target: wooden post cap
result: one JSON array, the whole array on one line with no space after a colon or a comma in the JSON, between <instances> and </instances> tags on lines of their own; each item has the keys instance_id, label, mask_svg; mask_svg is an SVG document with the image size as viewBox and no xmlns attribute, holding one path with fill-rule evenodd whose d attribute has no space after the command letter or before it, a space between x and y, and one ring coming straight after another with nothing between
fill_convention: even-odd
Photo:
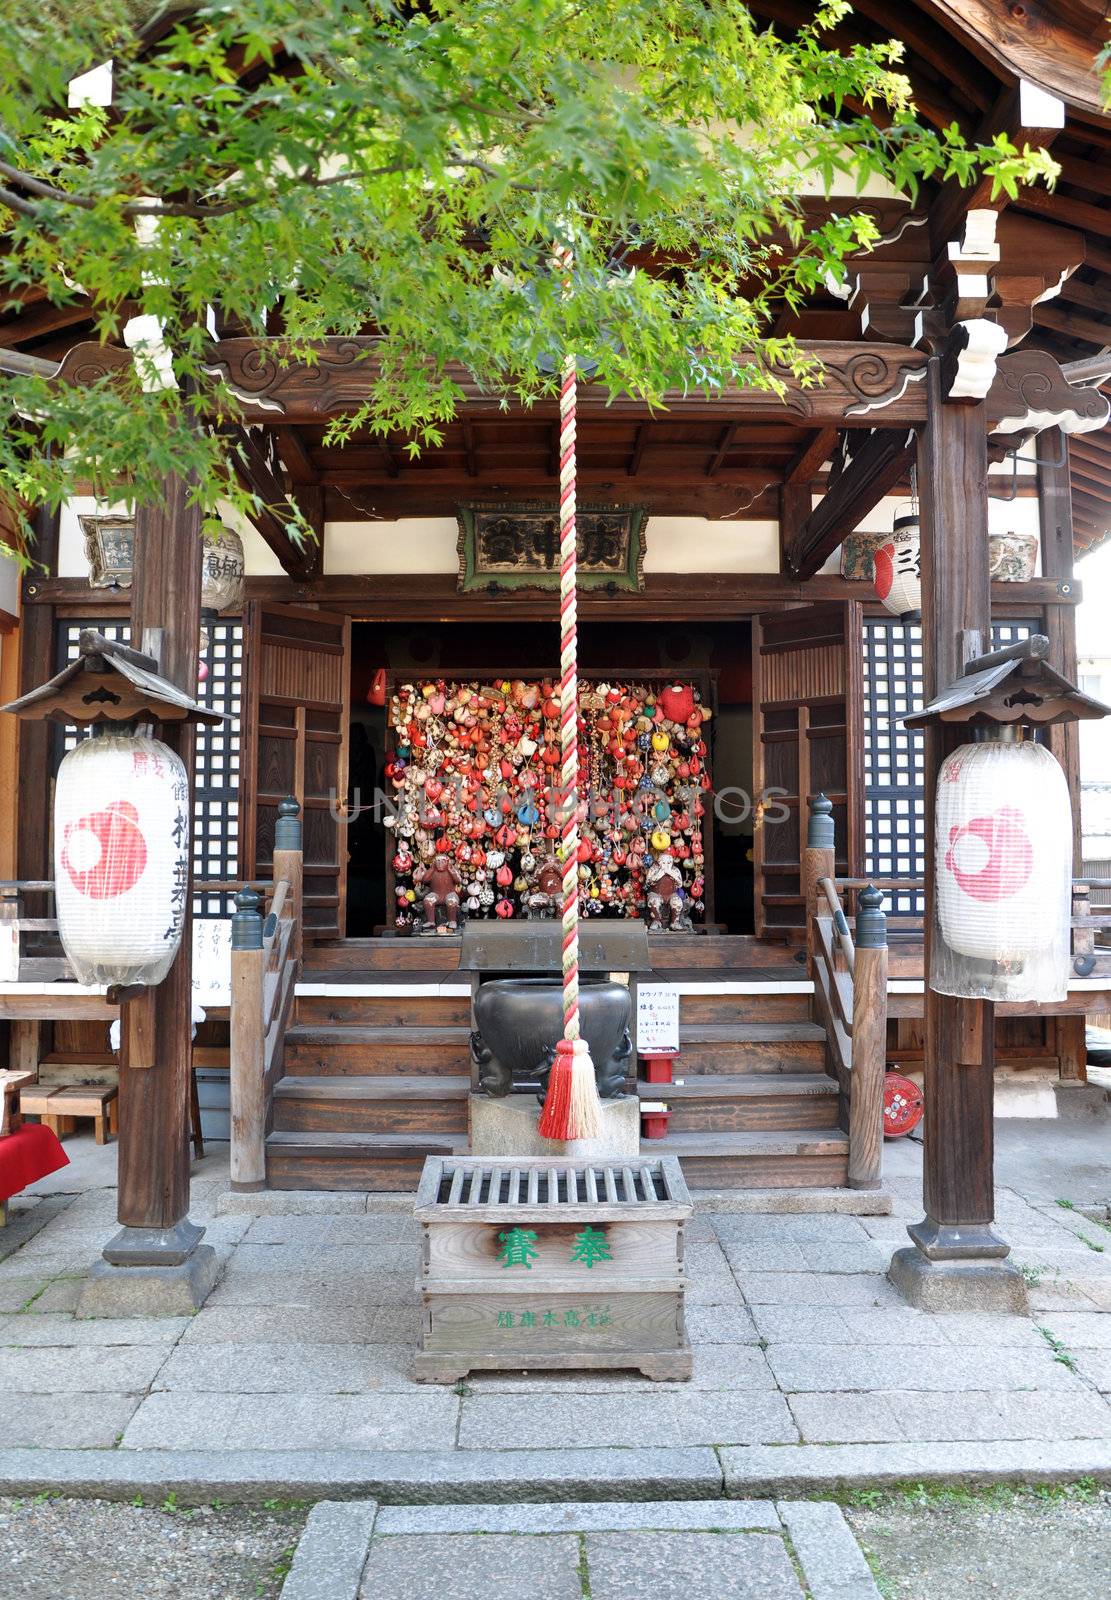
<instances>
[{"instance_id":1,"label":"wooden post cap","mask_svg":"<svg viewBox=\"0 0 1111 1600\"><path fill-rule=\"evenodd\" d=\"M832 812L832 802L821 792L814 799L810 807L807 835L807 848L820 849L833 849L835 844L835 833Z\"/></svg>"},{"instance_id":2,"label":"wooden post cap","mask_svg":"<svg viewBox=\"0 0 1111 1600\"><path fill-rule=\"evenodd\" d=\"M231 920L232 950L253 950L262 948L263 924L261 913L261 897L258 892L248 887L237 892L235 898L237 909Z\"/></svg>"},{"instance_id":3,"label":"wooden post cap","mask_svg":"<svg viewBox=\"0 0 1111 1600\"><path fill-rule=\"evenodd\" d=\"M277 808L278 818L275 825L274 850L300 851L302 847L301 807L294 797L288 796L280 801Z\"/></svg>"},{"instance_id":4,"label":"wooden post cap","mask_svg":"<svg viewBox=\"0 0 1111 1600\"><path fill-rule=\"evenodd\" d=\"M875 886L870 885L858 893L855 933L855 944L857 948L881 948L887 945L886 917L882 908L883 896Z\"/></svg>"}]
</instances>

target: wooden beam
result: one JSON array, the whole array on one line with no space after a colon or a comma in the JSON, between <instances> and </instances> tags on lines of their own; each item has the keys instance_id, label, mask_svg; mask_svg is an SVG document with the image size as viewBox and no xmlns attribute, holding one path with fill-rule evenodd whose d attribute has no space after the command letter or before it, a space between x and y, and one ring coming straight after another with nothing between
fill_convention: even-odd
<instances>
[{"instance_id":1,"label":"wooden beam","mask_svg":"<svg viewBox=\"0 0 1111 1600\"><path fill-rule=\"evenodd\" d=\"M1019 209L1046 217L1055 222L1093 234L1102 239L1111 239L1111 212L1099 206L1040 188L1031 187L1021 190L1018 200L1012 203Z\"/></svg>"},{"instance_id":2,"label":"wooden beam","mask_svg":"<svg viewBox=\"0 0 1111 1600\"><path fill-rule=\"evenodd\" d=\"M1104 313L1111 307L1111 287L1107 283L1089 284L1070 276L1063 284L1057 299L1072 304L1080 305L1097 312Z\"/></svg>"},{"instance_id":3,"label":"wooden beam","mask_svg":"<svg viewBox=\"0 0 1111 1600\"><path fill-rule=\"evenodd\" d=\"M1034 306L1033 311L1035 324L1079 340L1083 340L1101 347L1111 346L1111 323L1101 323L1090 317L1078 313L1065 311L1048 302Z\"/></svg>"},{"instance_id":4,"label":"wooden beam","mask_svg":"<svg viewBox=\"0 0 1111 1600\"><path fill-rule=\"evenodd\" d=\"M471 425L464 420L461 426L467 476L473 478L478 476L479 469L474 437L474 431Z\"/></svg>"},{"instance_id":5,"label":"wooden beam","mask_svg":"<svg viewBox=\"0 0 1111 1600\"><path fill-rule=\"evenodd\" d=\"M944 257L950 243L963 235L968 212L975 210L1003 211L1010 201L1004 189L992 196L992 180L986 176L978 176L969 186L962 185L955 179L949 179L941 187L930 208L930 236L935 256ZM1021 148L1025 143L1045 147L1050 146L1060 131L1060 126L1036 126L1024 108L1024 97L1021 84L1003 89L976 129L972 142L986 145L1002 132ZM1019 204L1023 203L1027 191L1021 190Z\"/></svg>"},{"instance_id":6,"label":"wooden beam","mask_svg":"<svg viewBox=\"0 0 1111 1600\"><path fill-rule=\"evenodd\" d=\"M714 477L724 462L736 437L738 426L735 422L722 426L717 445L706 465L705 472L705 477Z\"/></svg>"},{"instance_id":7,"label":"wooden beam","mask_svg":"<svg viewBox=\"0 0 1111 1600\"><path fill-rule=\"evenodd\" d=\"M845 468L832 484L828 493L814 509L784 552L789 573L796 578L805 579L813 576L832 552L901 478L913 460L915 448L913 435L902 430L880 428L864 441Z\"/></svg>"},{"instance_id":8,"label":"wooden beam","mask_svg":"<svg viewBox=\"0 0 1111 1600\"><path fill-rule=\"evenodd\" d=\"M279 426L273 430L280 458L293 484L317 484L321 477L297 429Z\"/></svg>"},{"instance_id":9,"label":"wooden beam","mask_svg":"<svg viewBox=\"0 0 1111 1600\"><path fill-rule=\"evenodd\" d=\"M626 470L629 477L635 477L640 469L647 440L648 430L646 425L642 423L635 430L633 447Z\"/></svg>"},{"instance_id":10,"label":"wooden beam","mask_svg":"<svg viewBox=\"0 0 1111 1600\"><path fill-rule=\"evenodd\" d=\"M263 449L247 429L229 428L222 431L229 445L229 456L236 472L244 486L257 499L251 520L286 572L296 579L303 580L310 576L312 564L306 553L294 543L286 530L295 516L284 489Z\"/></svg>"},{"instance_id":11,"label":"wooden beam","mask_svg":"<svg viewBox=\"0 0 1111 1600\"><path fill-rule=\"evenodd\" d=\"M838 432L837 428L822 428L814 431L785 468L783 478L784 485L808 484L816 478L833 452L837 442Z\"/></svg>"},{"instance_id":12,"label":"wooden beam","mask_svg":"<svg viewBox=\"0 0 1111 1600\"><path fill-rule=\"evenodd\" d=\"M704 516L712 520L756 519L776 516L775 472L769 470L740 480L700 477L691 481L599 478L579 475L579 503L639 505L651 514ZM324 487L327 520L394 520L425 516L455 516L461 503L476 498L476 481L467 479L439 481L434 474L411 477L404 473L396 484L384 479L351 483L346 479ZM554 479L536 474L482 479L480 498L485 502L539 501L556 504Z\"/></svg>"}]
</instances>

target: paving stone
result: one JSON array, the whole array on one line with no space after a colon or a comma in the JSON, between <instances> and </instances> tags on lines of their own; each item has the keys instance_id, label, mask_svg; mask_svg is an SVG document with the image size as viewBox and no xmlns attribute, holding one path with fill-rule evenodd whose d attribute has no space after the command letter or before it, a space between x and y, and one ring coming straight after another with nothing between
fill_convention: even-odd
<instances>
[{"instance_id":1,"label":"paving stone","mask_svg":"<svg viewBox=\"0 0 1111 1600\"><path fill-rule=\"evenodd\" d=\"M376 1526L380 1534L491 1533L547 1533L637 1530L765 1530L779 1533L780 1523L772 1502L765 1500L717 1500L553 1504L382 1506Z\"/></svg>"},{"instance_id":2,"label":"paving stone","mask_svg":"<svg viewBox=\"0 0 1111 1600\"><path fill-rule=\"evenodd\" d=\"M139 1394L111 1393L67 1393L62 1400L55 1394L24 1392L5 1400L0 1428L0 1440L7 1451L27 1447L38 1453L47 1450L75 1451L113 1447L140 1402Z\"/></svg>"},{"instance_id":3,"label":"paving stone","mask_svg":"<svg viewBox=\"0 0 1111 1600\"><path fill-rule=\"evenodd\" d=\"M753 1214L770 1215L803 1214L816 1217L841 1214L859 1217L889 1213L892 1208L893 1198L890 1186L885 1184L884 1189L869 1191L817 1187L797 1190L778 1188L714 1191L697 1189L691 1192L697 1211L704 1210L726 1214Z\"/></svg>"},{"instance_id":4,"label":"paving stone","mask_svg":"<svg viewBox=\"0 0 1111 1600\"><path fill-rule=\"evenodd\" d=\"M849 1331L841 1311L828 1305L793 1305L777 1304L753 1304L751 1314L759 1336L768 1342L781 1343L821 1343L851 1344L857 1342Z\"/></svg>"},{"instance_id":5,"label":"paving stone","mask_svg":"<svg viewBox=\"0 0 1111 1600\"><path fill-rule=\"evenodd\" d=\"M386 1244L419 1243L420 1226L413 1218L400 1215L378 1215L354 1213L346 1215L328 1215L324 1214L265 1216L250 1221L247 1242L251 1244L278 1244L316 1246L364 1245L373 1248Z\"/></svg>"},{"instance_id":6,"label":"paving stone","mask_svg":"<svg viewBox=\"0 0 1111 1600\"><path fill-rule=\"evenodd\" d=\"M415 1276L420 1264L419 1248L417 1242L325 1244L302 1242L290 1244L261 1244L248 1241L239 1246L229 1264L229 1274L295 1274L309 1270L320 1271L337 1276L351 1273L404 1274Z\"/></svg>"},{"instance_id":7,"label":"paving stone","mask_svg":"<svg viewBox=\"0 0 1111 1600\"><path fill-rule=\"evenodd\" d=\"M687 1391L681 1394L658 1387L649 1392L596 1394L586 1403L576 1395L554 1396L542 1406L525 1407L510 1394L472 1394L464 1399L458 1442L463 1449L500 1448L511 1440L515 1448L540 1448L557 1440L563 1447L588 1448L609 1445L716 1445L729 1442L796 1442L797 1432L784 1398L779 1394Z\"/></svg>"},{"instance_id":8,"label":"paving stone","mask_svg":"<svg viewBox=\"0 0 1111 1600\"><path fill-rule=\"evenodd\" d=\"M759 1337L750 1311L737 1304L715 1306L701 1305L688 1305L685 1310L686 1328L692 1344L717 1344L754 1343Z\"/></svg>"},{"instance_id":9,"label":"paving stone","mask_svg":"<svg viewBox=\"0 0 1111 1600\"><path fill-rule=\"evenodd\" d=\"M38 1315L24 1314L0 1319L0 1345L48 1347L149 1345L170 1346L178 1340L189 1325L189 1318L79 1319L59 1312Z\"/></svg>"},{"instance_id":10,"label":"paving stone","mask_svg":"<svg viewBox=\"0 0 1111 1600\"><path fill-rule=\"evenodd\" d=\"M211 1300L188 1322L182 1341L183 1345L206 1344L228 1344L247 1345L256 1343L333 1345L374 1342L374 1330L379 1314L373 1307L354 1306L315 1308L293 1306L213 1305Z\"/></svg>"},{"instance_id":11,"label":"paving stone","mask_svg":"<svg viewBox=\"0 0 1111 1600\"><path fill-rule=\"evenodd\" d=\"M1111 1282L1103 1281L1098 1283L1091 1282L1086 1283L1082 1291L1087 1300L1098 1309L1104 1312L1111 1312Z\"/></svg>"},{"instance_id":12,"label":"paving stone","mask_svg":"<svg viewBox=\"0 0 1111 1600\"><path fill-rule=\"evenodd\" d=\"M873 1240L863 1239L859 1242L851 1244L803 1241L798 1246L802 1256L803 1270L835 1274L880 1273L886 1271L892 1247Z\"/></svg>"},{"instance_id":13,"label":"paving stone","mask_svg":"<svg viewBox=\"0 0 1111 1600\"><path fill-rule=\"evenodd\" d=\"M736 1307L739 1311L745 1305L741 1290L731 1271L724 1273L692 1275L688 1280L685 1296L687 1306Z\"/></svg>"},{"instance_id":14,"label":"paving stone","mask_svg":"<svg viewBox=\"0 0 1111 1600\"><path fill-rule=\"evenodd\" d=\"M801 1600L803 1593L782 1539L765 1533L734 1533L708 1534L673 1532L654 1534L628 1532L587 1535L585 1541L591 1593L603 1600L642 1600L649 1594L656 1600L691 1600L691 1596L712 1596L716 1600Z\"/></svg>"},{"instance_id":15,"label":"paving stone","mask_svg":"<svg viewBox=\"0 0 1111 1600\"><path fill-rule=\"evenodd\" d=\"M272 1306L289 1305L305 1308L343 1306L359 1306L375 1310L385 1304L419 1304L419 1296L415 1287L415 1273L376 1273L332 1272L323 1267L316 1271L264 1272L228 1271L205 1303L209 1306L238 1305Z\"/></svg>"},{"instance_id":16,"label":"paving stone","mask_svg":"<svg viewBox=\"0 0 1111 1600\"><path fill-rule=\"evenodd\" d=\"M375 1390L402 1391L415 1387L409 1375L413 1349L360 1344L271 1343L247 1344L192 1343L175 1348L158 1375L155 1385L156 1390L243 1393L361 1394Z\"/></svg>"},{"instance_id":17,"label":"paving stone","mask_svg":"<svg viewBox=\"0 0 1111 1600\"><path fill-rule=\"evenodd\" d=\"M1106 1305L1101 1305L1099 1293L1090 1293L1077 1283L1069 1281L1058 1275L1050 1275L1028 1281L1028 1299L1031 1312L1062 1309L1091 1311L1095 1309L1111 1310L1111 1294Z\"/></svg>"},{"instance_id":18,"label":"paving stone","mask_svg":"<svg viewBox=\"0 0 1111 1600\"><path fill-rule=\"evenodd\" d=\"M42 1293L50 1282L46 1276L18 1274L13 1273L9 1276L4 1276L4 1269L0 1266L0 1313L16 1313Z\"/></svg>"},{"instance_id":19,"label":"paving stone","mask_svg":"<svg viewBox=\"0 0 1111 1600\"><path fill-rule=\"evenodd\" d=\"M379 1450L447 1450L454 1445L459 1400L451 1391L413 1394L380 1394L359 1396L311 1394L217 1394L177 1391L154 1393L145 1399L125 1432L124 1448L139 1450Z\"/></svg>"},{"instance_id":20,"label":"paving stone","mask_svg":"<svg viewBox=\"0 0 1111 1600\"><path fill-rule=\"evenodd\" d=\"M356 1600L376 1518L377 1506L374 1501L340 1502L323 1501L314 1506L299 1540L293 1561L281 1591L281 1600Z\"/></svg>"},{"instance_id":21,"label":"paving stone","mask_svg":"<svg viewBox=\"0 0 1111 1600\"><path fill-rule=\"evenodd\" d=\"M808 1267L801 1246L796 1242L785 1238L779 1242L757 1242L739 1239L723 1239L722 1248L731 1268L742 1271L765 1272L804 1271Z\"/></svg>"},{"instance_id":22,"label":"paving stone","mask_svg":"<svg viewBox=\"0 0 1111 1600\"><path fill-rule=\"evenodd\" d=\"M508 1592L541 1596L546 1600L581 1600L578 1539L568 1536L414 1536L399 1535L373 1538L359 1593L363 1600L382 1600L396 1596L411 1600L472 1600L484 1594L496 1595Z\"/></svg>"},{"instance_id":23,"label":"paving stone","mask_svg":"<svg viewBox=\"0 0 1111 1600\"><path fill-rule=\"evenodd\" d=\"M1026 1418L1021 1428L1006 1419L993 1394L970 1391L959 1393L892 1392L884 1397L885 1404L899 1424L899 1437L930 1442L951 1440L974 1441L1040 1437L1035 1402L1042 1397L1035 1395L1024 1395Z\"/></svg>"},{"instance_id":24,"label":"paving stone","mask_svg":"<svg viewBox=\"0 0 1111 1600\"><path fill-rule=\"evenodd\" d=\"M805 1215L740 1217L724 1215L715 1218L715 1227L723 1242L726 1238L774 1241L781 1238L799 1241L822 1241L832 1243L854 1244L867 1238L861 1222L852 1217L837 1215Z\"/></svg>"},{"instance_id":25,"label":"paving stone","mask_svg":"<svg viewBox=\"0 0 1111 1600\"><path fill-rule=\"evenodd\" d=\"M1071 1349L1111 1349L1111 1315L1094 1312L1054 1312L1046 1314L1042 1321L1052 1334Z\"/></svg>"},{"instance_id":26,"label":"paving stone","mask_svg":"<svg viewBox=\"0 0 1111 1600\"><path fill-rule=\"evenodd\" d=\"M951 1392L982 1389L989 1375L994 1386L1021 1389L1058 1389L1082 1387L1080 1380L1047 1351L1006 1349L945 1348L925 1347L913 1352L913 1359L901 1363L898 1380L906 1389ZM883 1390L892 1386L893 1363L898 1353L888 1348L770 1344L765 1353L779 1386L786 1391Z\"/></svg>"},{"instance_id":27,"label":"paving stone","mask_svg":"<svg viewBox=\"0 0 1111 1600\"><path fill-rule=\"evenodd\" d=\"M1033 1320L1019 1316L984 1313L949 1313L932 1316L920 1313L926 1326L935 1326L948 1341L959 1346L1041 1348L1044 1342Z\"/></svg>"},{"instance_id":28,"label":"paving stone","mask_svg":"<svg viewBox=\"0 0 1111 1600\"><path fill-rule=\"evenodd\" d=\"M262 1191L251 1193L242 1193L226 1190L216 1196L216 1210L219 1215L242 1214L253 1216L313 1214L366 1213L368 1196L363 1193L324 1193L289 1191Z\"/></svg>"},{"instance_id":29,"label":"paving stone","mask_svg":"<svg viewBox=\"0 0 1111 1600\"><path fill-rule=\"evenodd\" d=\"M844 1274L817 1272L797 1273L762 1273L738 1271L737 1278L746 1301L751 1306L763 1304L855 1306L859 1308L890 1305L901 1306L903 1302L894 1286L878 1274Z\"/></svg>"},{"instance_id":30,"label":"paving stone","mask_svg":"<svg viewBox=\"0 0 1111 1600\"><path fill-rule=\"evenodd\" d=\"M1005 1439L1041 1438L1048 1441L1060 1439L1111 1439L1111 1405L1091 1393L1016 1393L996 1392L993 1398L1003 1420Z\"/></svg>"},{"instance_id":31,"label":"paving stone","mask_svg":"<svg viewBox=\"0 0 1111 1600\"><path fill-rule=\"evenodd\" d=\"M803 1501L778 1501L777 1508L801 1566L811 1600L882 1600L867 1563L839 1507L835 1505Z\"/></svg>"},{"instance_id":32,"label":"paving stone","mask_svg":"<svg viewBox=\"0 0 1111 1600\"><path fill-rule=\"evenodd\" d=\"M0 1350L0 1394L15 1395L34 1393L60 1395L101 1392L144 1392L167 1358L166 1347L143 1345L118 1347L28 1348L6 1347Z\"/></svg>"},{"instance_id":33,"label":"paving stone","mask_svg":"<svg viewBox=\"0 0 1111 1600\"><path fill-rule=\"evenodd\" d=\"M1080 1349L1075 1352L1075 1362L1081 1376L1085 1378L1103 1393L1111 1393L1111 1349Z\"/></svg>"},{"instance_id":34,"label":"paving stone","mask_svg":"<svg viewBox=\"0 0 1111 1600\"><path fill-rule=\"evenodd\" d=\"M38 1315L59 1312L75 1312L87 1280L84 1276L65 1276L49 1281L28 1309L30 1314Z\"/></svg>"},{"instance_id":35,"label":"paving stone","mask_svg":"<svg viewBox=\"0 0 1111 1600\"><path fill-rule=\"evenodd\" d=\"M132 1500L137 1492L164 1497L172 1492L182 1505L208 1504L214 1499L256 1504L279 1495L282 1499L376 1498L379 1502L425 1504L433 1488L438 1502L511 1503L542 1497L545 1502L604 1501L702 1500L721 1505L723 1478L718 1456L709 1448L664 1449L432 1450L402 1451L354 1448L326 1451L310 1449L0 1449L0 1492L23 1495L44 1492Z\"/></svg>"},{"instance_id":36,"label":"paving stone","mask_svg":"<svg viewBox=\"0 0 1111 1600\"><path fill-rule=\"evenodd\" d=\"M1055 1483L1089 1476L1104 1479L1111 1475L1111 1440L1056 1441L925 1442L801 1445L789 1450L771 1446L730 1447L721 1452L727 1495L747 1496L764 1493L827 1493L859 1486L874 1488L916 1483L971 1485L1004 1482Z\"/></svg>"},{"instance_id":37,"label":"paving stone","mask_svg":"<svg viewBox=\"0 0 1111 1600\"><path fill-rule=\"evenodd\" d=\"M898 1441L910 1436L884 1396L876 1394L834 1393L791 1394L789 1404L803 1441L807 1443L856 1443Z\"/></svg>"}]
</instances>

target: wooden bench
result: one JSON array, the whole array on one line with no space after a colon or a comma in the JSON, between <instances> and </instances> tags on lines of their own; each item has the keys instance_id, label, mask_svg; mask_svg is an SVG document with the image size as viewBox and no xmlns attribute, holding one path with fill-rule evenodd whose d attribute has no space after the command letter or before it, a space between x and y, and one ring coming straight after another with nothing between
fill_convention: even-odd
<instances>
[{"instance_id":1,"label":"wooden bench","mask_svg":"<svg viewBox=\"0 0 1111 1600\"><path fill-rule=\"evenodd\" d=\"M78 1118L93 1118L96 1144L104 1144L108 1136L117 1133L117 1104L118 1090L115 1085L86 1084L61 1087L48 1084L38 1084L24 1088L21 1093L21 1104L24 1114L35 1115L60 1138L74 1131Z\"/></svg>"}]
</instances>

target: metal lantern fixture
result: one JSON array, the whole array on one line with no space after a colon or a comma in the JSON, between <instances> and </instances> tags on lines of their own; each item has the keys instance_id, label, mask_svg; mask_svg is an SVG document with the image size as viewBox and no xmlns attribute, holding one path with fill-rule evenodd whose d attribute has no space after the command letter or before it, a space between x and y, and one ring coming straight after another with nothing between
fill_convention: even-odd
<instances>
[{"instance_id":1,"label":"metal lantern fixture","mask_svg":"<svg viewBox=\"0 0 1111 1600\"><path fill-rule=\"evenodd\" d=\"M181 759L162 742L133 734L105 734L83 741L65 757L58 771L54 811L54 867L56 904L61 942L78 981L86 984L155 985L166 976L181 942L189 883L189 779Z\"/></svg>"},{"instance_id":2,"label":"metal lantern fixture","mask_svg":"<svg viewBox=\"0 0 1111 1600\"><path fill-rule=\"evenodd\" d=\"M924 710L904 719L907 727L935 726L965 732L965 739L943 759L938 773L934 830L934 893L929 983L935 991L964 998L993 1001L1060 1002L1066 997L1069 977L1073 835L1071 803L1065 776L1051 752L1031 736L1039 728L1068 721L1103 717L1108 711L1047 665L1048 639L1038 635L969 662L962 677L942 691Z\"/></svg>"},{"instance_id":3,"label":"metal lantern fixture","mask_svg":"<svg viewBox=\"0 0 1111 1600\"><path fill-rule=\"evenodd\" d=\"M873 558L875 592L884 607L905 622L919 621L921 604L920 551L920 525L917 511L895 518L892 534L876 546Z\"/></svg>"}]
</instances>

